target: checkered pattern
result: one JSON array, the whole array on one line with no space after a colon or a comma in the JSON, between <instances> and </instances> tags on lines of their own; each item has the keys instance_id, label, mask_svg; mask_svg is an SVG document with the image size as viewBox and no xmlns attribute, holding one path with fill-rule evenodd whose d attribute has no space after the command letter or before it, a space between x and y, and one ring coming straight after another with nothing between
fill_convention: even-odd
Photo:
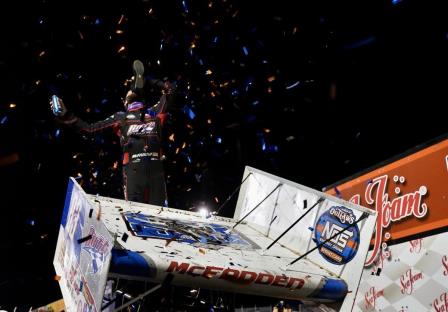
<instances>
[{"instance_id":1,"label":"checkered pattern","mask_svg":"<svg viewBox=\"0 0 448 312\"><path fill-rule=\"evenodd\" d=\"M448 254L448 233L422 238L421 245L413 246L408 242L388 247L392 257L384 260L382 269L379 275L372 274L372 267L364 270L356 300L354 311L376 311L387 312L398 311L402 312L439 311L441 304L446 312L444 303L441 303L440 296L448 291L448 276L443 274L446 268L442 265L442 257ZM407 284L407 290L403 286L409 278L410 271L416 280L411 285Z\"/></svg>"}]
</instances>

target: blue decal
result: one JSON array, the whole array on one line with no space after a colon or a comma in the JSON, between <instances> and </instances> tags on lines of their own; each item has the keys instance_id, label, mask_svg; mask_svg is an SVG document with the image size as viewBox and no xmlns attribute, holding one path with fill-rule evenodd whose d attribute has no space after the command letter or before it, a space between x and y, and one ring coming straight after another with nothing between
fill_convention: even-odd
<instances>
[{"instance_id":1,"label":"blue decal","mask_svg":"<svg viewBox=\"0 0 448 312\"><path fill-rule=\"evenodd\" d=\"M64 208L61 220L61 225L65 228L66 223L71 199L73 191L74 183L70 178L69 181L65 201Z\"/></svg>"},{"instance_id":2,"label":"blue decal","mask_svg":"<svg viewBox=\"0 0 448 312\"><path fill-rule=\"evenodd\" d=\"M317 249L325 259L331 263L339 265L347 263L353 259L357 252L359 245L359 241L360 235L358 226L355 224L356 218L352 210L342 206L333 206L319 217L315 227L315 240L316 244L321 244L327 240L329 240Z\"/></svg>"},{"instance_id":3,"label":"blue decal","mask_svg":"<svg viewBox=\"0 0 448 312\"><path fill-rule=\"evenodd\" d=\"M348 287L345 281L344 280L332 279L326 279L323 286L318 292L311 295L312 298L326 299L333 300L337 300L335 301L341 300L345 297L348 291Z\"/></svg>"},{"instance_id":4,"label":"blue decal","mask_svg":"<svg viewBox=\"0 0 448 312\"><path fill-rule=\"evenodd\" d=\"M231 232L229 227L212 223L185 221L156 217L139 213L125 212L123 216L134 235L143 238L152 238L170 240L174 240L178 242L185 243L197 246L209 245L220 246L231 246L235 248L249 248L258 247L248 239L244 237L239 233L235 231Z\"/></svg>"},{"instance_id":5,"label":"blue decal","mask_svg":"<svg viewBox=\"0 0 448 312\"><path fill-rule=\"evenodd\" d=\"M134 251L117 249L112 249L112 254L110 266L109 271L113 273L124 275L134 276L153 277L156 275L156 271L155 266L150 266L149 262L140 254Z\"/></svg>"}]
</instances>

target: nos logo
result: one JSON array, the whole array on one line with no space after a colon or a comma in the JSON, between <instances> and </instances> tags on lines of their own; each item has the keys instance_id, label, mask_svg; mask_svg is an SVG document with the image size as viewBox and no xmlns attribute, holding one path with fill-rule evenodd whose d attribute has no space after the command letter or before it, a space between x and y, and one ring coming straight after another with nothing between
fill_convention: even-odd
<instances>
[{"instance_id":1,"label":"nos logo","mask_svg":"<svg viewBox=\"0 0 448 312\"><path fill-rule=\"evenodd\" d=\"M359 244L359 228L356 224L343 231L343 229L355 223L356 218L352 210L341 206L334 206L321 215L316 224L315 231L315 240L316 244L320 244L334 236L336 236L322 245L319 249L320 254L328 261L335 264L341 265L351 261L357 252Z\"/></svg>"}]
</instances>

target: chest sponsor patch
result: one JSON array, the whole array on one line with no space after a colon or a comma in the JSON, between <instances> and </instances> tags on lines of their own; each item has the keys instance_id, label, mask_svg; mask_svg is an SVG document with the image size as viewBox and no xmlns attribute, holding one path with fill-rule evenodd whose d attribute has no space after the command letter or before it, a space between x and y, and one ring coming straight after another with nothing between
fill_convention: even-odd
<instances>
[{"instance_id":1,"label":"chest sponsor patch","mask_svg":"<svg viewBox=\"0 0 448 312\"><path fill-rule=\"evenodd\" d=\"M130 135L146 135L152 133L156 125L157 124L153 121L148 123L136 125L131 125L128 130L127 134Z\"/></svg>"}]
</instances>

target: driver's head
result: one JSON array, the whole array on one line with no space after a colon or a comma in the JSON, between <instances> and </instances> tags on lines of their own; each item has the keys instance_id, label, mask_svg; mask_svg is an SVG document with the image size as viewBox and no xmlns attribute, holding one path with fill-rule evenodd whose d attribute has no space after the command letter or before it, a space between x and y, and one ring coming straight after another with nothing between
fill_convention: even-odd
<instances>
[{"instance_id":1,"label":"driver's head","mask_svg":"<svg viewBox=\"0 0 448 312\"><path fill-rule=\"evenodd\" d=\"M126 108L127 108L129 104L133 103L133 102L137 101L138 97L136 93L131 90L129 90L126 95L124 102L125 109Z\"/></svg>"}]
</instances>

